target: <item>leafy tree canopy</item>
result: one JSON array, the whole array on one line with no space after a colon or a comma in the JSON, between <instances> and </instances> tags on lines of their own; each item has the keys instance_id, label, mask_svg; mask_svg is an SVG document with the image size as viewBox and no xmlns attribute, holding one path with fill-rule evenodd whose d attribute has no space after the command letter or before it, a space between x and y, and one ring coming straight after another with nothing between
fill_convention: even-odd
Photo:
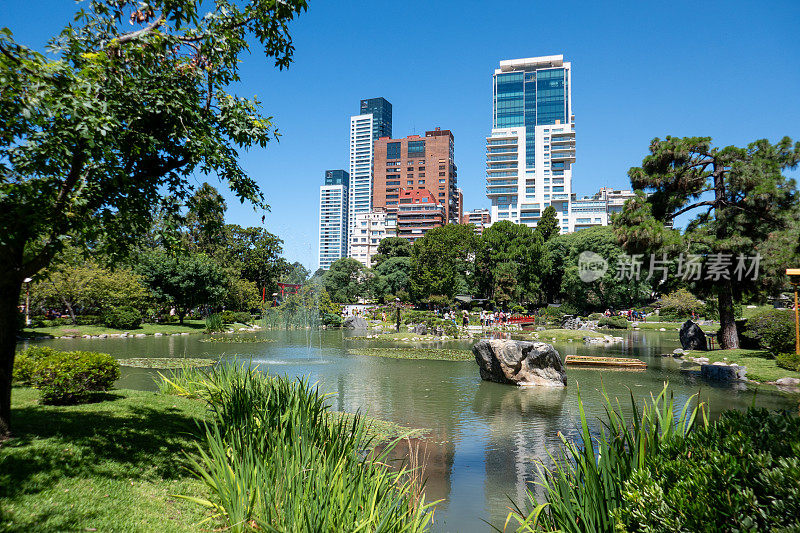
<instances>
[{"instance_id":1,"label":"leafy tree canopy","mask_svg":"<svg viewBox=\"0 0 800 533\"><path fill-rule=\"evenodd\" d=\"M411 259L411 286L414 297L420 299L432 294L444 295L451 298L458 293L469 293L474 285L474 258L478 241L471 225L449 224L444 226L432 229L414 243Z\"/></svg>"},{"instance_id":2,"label":"leafy tree canopy","mask_svg":"<svg viewBox=\"0 0 800 533\"><path fill-rule=\"evenodd\" d=\"M381 240L378 245L377 254L373 256L372 262L374 267L378 266L387 259L398 257L411 257L412 249L412 245L407 239L400 237L388 237Z\"/></svg>"},{"instance_id":3,"label":"leafy tree canopy","mask_svg":"<svg viewBox=\"0 0 800 533\"><path fill-rule=\"evenodd\" d=\"M551 204L544 209L536 227L536 232L541 236L543 241L546 242L552 237L558 235L560 231L560 225L557 219L555 209Z\"/></svg>"}]
</instances>

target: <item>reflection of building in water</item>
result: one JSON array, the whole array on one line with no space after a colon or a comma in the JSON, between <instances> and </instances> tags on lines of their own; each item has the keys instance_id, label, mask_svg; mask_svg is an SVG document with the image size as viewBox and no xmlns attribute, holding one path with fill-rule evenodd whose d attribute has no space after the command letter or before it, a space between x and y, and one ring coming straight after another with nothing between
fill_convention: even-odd
<instances>
[{"instance_id":1,"label":"reflection of building in water","mask_svg":"<svg viewBox=\"0 0 800 533\"><path fill-rule=\"evenodd\" d=\"M540 387L520 387L484 382L479 387L473 405L474 410L484 418L490 429L488 441L485 448L485 497L490 506L501 505L508 508L510 496L516 504L525 505L526 490L535 488L530 484L536 481L536 465L538 461L548 461L548 450L554 450L559 440L557 435L569 417L563 408L568 391L564 388ZM514 492L508 490L513 486Z\"/></svg>"}]
</instances>

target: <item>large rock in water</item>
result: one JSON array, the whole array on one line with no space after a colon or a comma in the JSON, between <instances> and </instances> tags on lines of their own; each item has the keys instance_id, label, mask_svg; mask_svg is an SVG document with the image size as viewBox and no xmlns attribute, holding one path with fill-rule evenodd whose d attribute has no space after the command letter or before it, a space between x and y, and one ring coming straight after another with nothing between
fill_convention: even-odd
<instances>
[{"instance_id":1,"label":"large rock in water","mask_svg":"<svg viewBox=\"0 0 800 533\"><path fill-rule=\"evenodd\" d=\"M681 326L679 334L681 345L684 350L699 350L706 351L708 350L706 338L705 334L699 326L691 320L688 320Z\"/></svg>"},{"instance_id":2,"label":"large rock in water","mask_svg":"<svg viewBox=\"0 0 800 533\"><path fill-rule=\"evenodd\" d=\"M343 323L344 328L351 329L368 329L369 327L368 323L363 317L357 316L352 316L346 318Z\"/></svg>"},{"instance_id":3,"label":"large rock in water","mask_svg":"<svg viewBox=\"0 0 800 533\"><path fill-rule=\"evenodd\" d=\"M499 383L512 384L523 386L541 386L562 387L566 386L566 373L560 355L551 345L543 343L511 340L492 339L480 341L473 346L472 350L479 368L482 379Z\"/></svg>"}]
</instances>

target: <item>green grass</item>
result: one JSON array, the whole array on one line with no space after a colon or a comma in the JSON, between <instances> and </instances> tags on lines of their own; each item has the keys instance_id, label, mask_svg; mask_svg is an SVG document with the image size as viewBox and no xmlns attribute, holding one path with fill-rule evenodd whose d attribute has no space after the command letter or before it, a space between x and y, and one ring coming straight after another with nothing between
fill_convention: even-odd
<instances>
[{"instance_id":1,"label":"green grass","mask_svg":"<svg viewBox=\"0 0 800 533\"><path fill-rule=\"evenodd\" d=\"M685 320L678 322L638 322L637 327L641 330L655 330L657 331L663 328L667 331L678 331ZM714 324L712 325L699 325L704 332L711 333L716 332L719 328L719 324Z\"/></svg>"},{"instance_id":2,"label":"green grass","mask_svg":"<svg viewBox=\"0 0 800 533\"><path fill-rule=\"evenodd\" d=\"M721 361L727 358L727 362L747 367L747 375L748 379L762 382L769 381L774 381L783 377L789 377L800 378L800 372L792 371L781 368L777 366L775 359L768 358L769 354L762 350L736 349L730 350L714 350L706 352L692 352L691 355L697 357L708 357L711 363Z\"/></svg>"},{"instance_id":3,"label":"green grass","mask_svg":"<svg viewBox=\"0 0 800 533\"><path fill-rule=\"evenodd\" d=\"M766 311L770 311L774 310L774 306L770 305L765 305L763 306L758 306L755 308L748 308L745 306L743 306L742 311L742 318L747 319L751 318L756 315L762 313Z\"/></svg>"},{"instance_id":4,"label":"green grass","mask_svg":"<svg viewBox=\"0 0 800 533\"><path fill-rule=\"evenodd\" d=\"M459 361L474 361L474 356L470 350L446 349L416 348L360 348L348 350L350 354L357 355L383 357L401 359L430 360Z\"/></svg>"},{"instance_id":5,"label":"green grass","mask_svg":"<svg viewBox=\"0 0 800 533\"><path fill-rule=\"evenodd\" d=\"M183 450L194 450L199 433L196 422L205 416L205 406L199 402L145 392L122 390L113 391L103 402L68 407L42 406L38 404L38 390L15 387L12 399L12 427L15 438L0 445L0 530L12 532L109 531L157 531L174 532L197 531L196 525L206 517L204 511L191 503L175 498L175 494L202 496L204 485L188 471Z\"/></svg>"},{"instance_id":6,"label":"green grass","mask_svg":"<svg viewBox=\"0 0 800 533\"><path fill-rule=\"evenodd\" d=\"M144 334L151 335L158 332L166 335L176 333L201 333L206 329L205 321L199 320L193 320L185 319L183 326L177 323L171 324L158 324L144 323L139 329L123 330L109 328L99 325L88 325L84 326L72 325L59 326L36 328L27 328L20 334L25 337L50 336L56 337L73 335L73 336L127 333L136 334Z\"/></svg>"},{"instance_id":7,"label":"green grass","mask_svg":"<svg viewBox=\"0 0 800 533\"><path fill-rule=\"evenodd\" d=\"M590 330L580 330L560 329L559 328L532 332L525 336L527 340L543 342L554 342L581 341L584 337L603 338L605 334Z\"/></svg>"},{"instance_id":8,"label":"green grass","mask_svg":"<svg viewBox=\"0 0 800 533\"><path fill-rule=\"evenodd\" d=\"M440 337L436 337L430 334L426 335L421 335L410 332L400 331L402 332L381 333L372 338L365 336L357 336L347 337L347 339L368 340L380 340L406 342L438 342L443 339ZM449 339L453 339L453 337L449 337Z\"/></svg>"}]
</instances>

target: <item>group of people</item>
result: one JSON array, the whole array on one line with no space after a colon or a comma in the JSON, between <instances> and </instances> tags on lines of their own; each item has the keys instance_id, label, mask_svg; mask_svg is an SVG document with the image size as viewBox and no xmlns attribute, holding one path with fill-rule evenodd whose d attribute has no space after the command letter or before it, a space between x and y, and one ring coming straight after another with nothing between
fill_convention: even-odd
<instances>
[{"instance_id":1,"label":"group of people","mask_svg":"<svg viewBox=\"0 0 800 533\"><path fill-rule=\"evenodd\" d=\"M482 327L491 327L495 325L502 325L506 324L511 315L510 313L506 313L502 311L488 312L490 311L481 311L480 318L480 322Z\"/></svg>"},{"instance_id":2,"label":"group of people","mask_svg":"<svg viewBox=\"0 0 800 533\"><path fill-rule=\"evenodd\" d=\"M604 316L608 317L615 316L622 316L631 321L636 321L645 320L646 315L643 312L632 309L617 311L609 309L605 309Z\"/></svg>"},{"instance_id":3,"label":"group of people","mask_svg":"<svg viewBox=\"0 0 800 533\"><path fill-rule=\"evenodd\" d=\"M458 325L458 312L455 310L445 310L442 316L442 319L452 321L454 325ZM467 327L469 324L469 312L465 310L461 310L461 318L462 326Z\"/></svg>"}]
</instances>

